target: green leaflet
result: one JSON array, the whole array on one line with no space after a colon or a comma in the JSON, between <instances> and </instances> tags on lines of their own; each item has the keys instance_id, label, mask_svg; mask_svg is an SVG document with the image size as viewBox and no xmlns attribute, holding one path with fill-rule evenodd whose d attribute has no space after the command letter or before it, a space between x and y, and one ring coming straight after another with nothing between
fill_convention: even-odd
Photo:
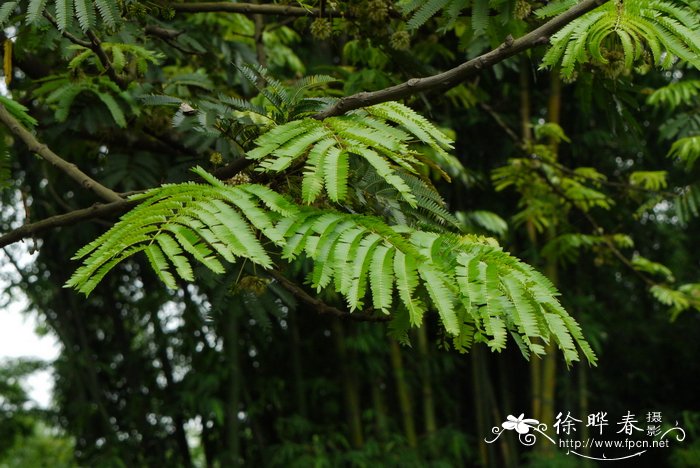
<instances>
[{"instance_id":1,"label":"green leaflet","mask_svg":"<svg viewBox=\"0 0 700 468\"><path fill-rule=\"evenodd\" d=\"M423 4L410 19L407 24L409 28L416 29L425 23L442 8L449 4L450 0L426 0Z\"/></svg>"},{"instance_id":2,"label":"green leaflet","mask_svg":"<svg viewBox=\"0 0 700 468\"><path fill-rule=\"evenodd\" d=\"M418 270L425 283L425 285L431 299L438 310L443 324L447 332L453 335L459 335L460 331L454 309L453 300L454 296L450 292L448 287L446 278L428 264L423 264L419 266Z\"/></svg>"},{"instance_id":3,"label":"green leaflet","mask_svg":"<svg viewBox=\"0 0 700 468\"><path fill-rule=\"evenodd\" d=\"M46 7L47 0L30 0L27 10L26 19L26 24L35 24L41 18Z\"/></svg>"},{"instance_id":4,"label":"green leaflet","mask_svg":"<svg viewBox=\"0 0 700 468\"><path fill-rule=\"evenodd\" d=\"M422 322L422 317L426 309L422 301L414 296L415 290L418 285L418 276L417 272L416 259L401 252L397 251L394 258L394 269L396 277L396 284L399 296L409 312L410 322L413 326L420 326Z\"/></svg>"},{"instance_id":5,"label":"green leaflet","mask_svg":"<svg viewBox=\"0 0 700 468\"><path fill-rule=\"evenodd\" d=\"M145 252L150 263L153 269L161 280L165 283L165 285L172 289L177 289L177 284L175 279L169 270L169 266L165 258L168 253L164 253L158 245L158 244L151 243L145 248Z\"/></svg>"},{"instance_id":6,"label":"green leaflet","mask_svg":"<svg viewBox=\"0 0 700 468\"><path fill-rule=\"evenodd\" d=\"M330 199L336 202L344 200L347 194L347 183L349 171L349 166L348 153L345 151L336 147L333 147L329 149L324 161L325 187Z\"/></svg>"},{"instance_id":7,"label":"green leaflet","mask_svg":"<svg viewBox=\"0 0 700 468\"><path fill-rule=\"evenodd\" d=\"M118 3L114 0L53 0L55 10L49 12L54 13L57 27L61 32L70 28L75 13L81 28L85 31L95 26L97 17L95 11L95 7L106 27L112 28L116 27L121 18ZM43 17L47 9L48 0L29 0L24 20L28 25L36 25ZM4 2L0 7L0 27L7 21L19 2Z\"/></svg>"},{"instance_id":8,"label":"green leaflet","mask_svg":"<svg viewBox=\"0 0 700 468\"><path fill-rule=\"evenodd\" d=\"M676 157L685 162L688 170L692 169L695 163L700 157L700 135L685 137L674 142L669 151L668 156L671 157Z\"/></svg>"},{"instance_id":9,"label":"green leaflet","mask_svg":"<svg viewBox=\"0 0 700 468\"><path fill-rule=\"evenodd\" d=\"M62 31L68 29L72 25L73 15L73 0L55 0L56 15L56 19L58 24L58 28Z\"/></svg>"},{"instance_id":10,"label":"green leaflet","mask_svg":"<svg viewBox=\"0 0 700 468\"><path fill-rule=\"evenodd\" d=\"M384 313L389 314L393 299L393 294L392 296L394 276L392 268L394 251L385 245L379 245L374 251L371 262L369 279L371 288L374 307L383 311Z\"/></svg>"},{"instance_id":11,"label":"green leaflet","mask_svg":"<svg viewBox=\"0 0 700 468\"><path fill-rule=\"evenodd\" d=\"M310 204L314 202L322 192L324 184L323 160L329 149L333 146L334 142L332 139L327 139L322 142L314 146L309 153L302 183L302 199L306 204Z\"/></svg>"},{"instance_id":12,"label":"green leaflet","mask_svg":"<svg viewBox=\"0 0 700 468\"><path fill-rule=\"evenodd\" d=\"M118 126L122 128L126 127L126 120L124 114L119 105L111 95L105 93L99 92L94 92L102 102L107 107L115 122Z\"/></svg>"},{"instance_id":13,"label":"green leaflet","mask_svg":"<svg viewBox=\"0 0 700 468\"><path fill-rule=\"evenodd\" d=\"M350 307L351 311L362 307L365 294L371 260L375 249L382 242L382 238L375 233L371 233L362 239L355 253L352 265L347 270L351 272L350 285L346 294ZM391 290L382 291L385 295Z\"/></svg>"},{"instance_id":14,"label":"green leaflet","mask_svg":"<svg viewBox=\"0 0 700 468\"><path fill-rule=\"evenodd\" d=\"M101 18L108 27L112 28L116 26L117 19L119 18L119 13L117 10L114 0L94 0L95 5L100 14Z\"/></svg>"},{"instance_id":15,"label":"green leaflet","mask_svg":"<svg viewBox=\"0 0 700 468\"><path fill-rule=\"evenodd\" d=\"M0 26L4 26L4 25L10 17L14 11L16 7L18 2L14 1L10 1L0 6Z\"/></svg>"},{"instance_id":16,"label":"green leaflet","mask_svg":"<svg viewBox=\"0 0 700 468\"><path fill-rule=\"evenodd\" d=\"M93 5L91 0L74 0L75 12L78 19L79 24L82 30L85 31L91 28L95 25L95 13Z\"/></svg>"}]
</instances>

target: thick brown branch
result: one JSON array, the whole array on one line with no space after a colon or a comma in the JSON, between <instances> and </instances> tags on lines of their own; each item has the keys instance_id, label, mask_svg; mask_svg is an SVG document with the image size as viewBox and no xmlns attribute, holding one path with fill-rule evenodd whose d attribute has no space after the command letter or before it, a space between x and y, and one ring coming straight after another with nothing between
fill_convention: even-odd
<instances>
[{"instance_id":1,"label":"thick brown branch","mask_svg":"<svg viewBox=\"0 0 700 468\"><path fill-rule=\"evenodd\" d=\"M237 159L236 159L227 165L217 169L211 173L220 180L225 180L230 178L241 172L251 165L251 164L256 161L242 157Z\"/></svg>"},{"instance_id":2,"label":"thick brown branch","mask_svg":"<svg viewBox=\"0 0 700 468\"><path fill-rule=\"evenodd\" d=\"M346 312L329 305L321 300L310 295L295 283L291 281L280 273L270 269L268 273L286 289L303 302L313 307L320 314L336 316L342 318L357 321L365 321L378 322L389 321L391 317L387 315L371 315Z\"/></svg>"},{"instance_id":3,"label":"thick brown branch","mask_svg":"<svg viewBox=\"0 0 700 468\"><path fill-rule=\"evenodd\" d=\"M73 225L79 222L104 216L112 216L122 213L135 206L138 202L127 200L121 200L112 203L104 204L96 204L88 208L78 210L44 219L35 223L30 224L26 224L0 237L0 248L4 247L13 243L40 233L57 227Z\"/></svg>"},{"instance_id":4,"label":"thick brown branch","mask_svg":"<svg viewBox=\"0 0 700 468\"><path fill-rule=\"evenodd\" d=\"M373 92L361 92L341 99L328 109L316 115L315 118L320 119L343 114L348 111L377 104L388 101L402 99L420 92L443 90L453 87L475 74L525 50L547 43L551 35L570 22L609 0L585 0L522 37L515 40L510 36L497 48L447 71L434 75L422 78L413 78L401 84Z\"/></svg>"},{"instance_id":5,"label":"thick brown branch","mask_svg":"<svg viewBox=\"0 0 700 468\"><path fill-rule=\"evenodd\" d=\"M146 25L144 29L146 34L155 36L165 40L173 40L177 38L185 32L183 31L172 29L164 28L157 25Z\"/></svg>"},{"instance_id":6,"label":"thick brown branch","mask_svg":"<svg viewBox=\"0 0 700 468\"><path fill-rule=\"evenodd\" d=\"M56 154L47 146L39 141L10 114L4 106L0 103L0 119L11 131L15 135L23 141L30 151L37 154L42 158L65 173L85 188L94 192L101 198L110 202L119 201L123 200L118 194L93 179L83 172L74 164L67 162Z\"/></svg>"},{"instance_id":7,"label":"thick brown branch","mask_svg":"<svg viewBox=\"0 0 700 468\"><path fill-rule=\"evenodd\" d=\"M202 12L219 12L288 16L319 16L321 12L315 8L306 8L294 6L276 5L262 5L250 3L208 2L200 2L196 3L179 3L171 4L170 7L177 12L197 13ZM335 10L330 10L326 9L322 15L326 17L335 17L346 16L345 13Z\"/></svg>"}]
</instances>

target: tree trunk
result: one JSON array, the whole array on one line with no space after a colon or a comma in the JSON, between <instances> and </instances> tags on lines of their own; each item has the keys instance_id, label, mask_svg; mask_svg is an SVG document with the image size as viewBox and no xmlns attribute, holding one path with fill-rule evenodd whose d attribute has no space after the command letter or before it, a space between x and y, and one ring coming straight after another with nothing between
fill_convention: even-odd
<instances>
[{"instance_id":1,"label":"tree trunk","mask_svg":"<svg viewBox=\"0 0 700 468\"><path fill-rule=\"evenodd\" d=\"M346 348L343 324L339 318L334 318L332 324L341 373L342 386L345 402L346 415L350 432L350 442L354 448L360 448L364 445L361 417L361 408L357 380L354 374L350 354Z\"/></svg>"},{"instance_id":2,"label":"tree trunk","mask_svg":"<svg viewBox=\"0 0 700 468\"><path fill-rule=\"evenodd\" d=\"M398 399L404 429L404 433L410 447L417 447L417 440L414 417L411 402L410 389L405 377L405 372L402 359L400 346L396 340L390 338L390 357L395 380Z\"/></svg>"},{"instance_id":3,"label":"tree trunk","mask_svg":"<svg viewBox=\"0 0 700 468\"><path fill-rule=\"evenodd\" d=\"M545 349L547 353L543 356L541 390L541 412L539 420L552 427L555 416L556 382L556 371L558 355L558 350L555 341L551 340ZM555 69L550 73L551 81L548 105L548 122L559 124L561 108L561 80L559 76L559 70ZM544 273L556 287L558 281L558 273L556 259L552 258L545 263ZM553 453L554 447L550 444L539 444L539 450L545 453ZM556 159L558 146L557 141L551 140L549 144L554 158ZM547 240L553 239L557 234L556 229L553 225L547 232Z\"/></svg>"},{"instance_id":4,"label":"tree trunk","mask_svg":"<svg viewBox=\"0 0 700 468\"><path fill-rule=\"evenodd\" d=\"M420 374L423 405L423 412L425 428L425 432L428 436L436 432L437 426L435 414L435 406L433 390L431 383L430 360L426 325L425 323L416 330L417 335L419 363Z\"/></svg>"},{"instance_id":5,"label":"tree trunk","mask_svg":"<svg viewBox=\"0 0 700 468\"><path fill-rule=\"evenodd\" d=\"M240 465L240 452L239 421L238 414L240 406L241 382L241 376L239 358L239 321L238 314L243 307L238 298L234 298L230 311L225 315L221 317L223 330L224 352L229 370L227 388L225 394L224 410L225 416L225 450L223 454L223 466L235 467Z\"/></svg>"},{"instance_id":6,"label":"tree trunk","mask_svg":"<svg viewBox=\"0 0 700 468\"><path fill-rule=\"evenodd\" d=\"M175 428L175 439L179 450L183 465L188 468L193 466L191 455L184 427L185 423L183 415L177 402L177 396L174 394L175 390L175 384L173 374L173 369L167 351L167 338L164 333L156 311L151 311L151 321L154 328L154 333L155 343L157 347L158 358L161 364L166 381L168 392L168 401L172 406L173 416L173 420Z\"/></svg>"},{"instance_id":7,"label":"tree trunk","mask_svg":"<svg viewBox=\"0 0 700 468\"><path fill-rule=\"evenodd\" d=\"M306 396L305 396L303 376L301 360L301 342L299 332L299 328L296 311L290 308L288 314L288 321L290 340L291 361L296 402L298 413L305 419L309 419Z\"/></svg>"}]
</instances>

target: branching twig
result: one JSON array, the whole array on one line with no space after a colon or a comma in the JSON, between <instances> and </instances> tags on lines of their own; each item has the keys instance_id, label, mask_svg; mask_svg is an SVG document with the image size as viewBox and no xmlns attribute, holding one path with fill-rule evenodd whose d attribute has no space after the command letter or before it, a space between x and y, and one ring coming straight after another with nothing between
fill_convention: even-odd
<instances>
[{"instance_id":1,"label":"branching twig","mask_svg":"<svg viewBox=\"0 0 700 468\"><path fill-rule=\"evenodd\" d=\"M661 190L655 190L628 183L607 180L596 178L587 174L578 172L562 164L555 161L542 159L530 153L529 158L540 162L545 165L550 166L562 173L576 177L586 179L598 184L616 188L622 190L626 190L635 191L668 197L673 197L677 194L667 191ZM527 152L528 146L489 105L485 103L479 104L494 120L500 128L504 131L520 150Z\"/></svg>"},{"instance_id":2,"label":"branching twig","mask_svg":"<svg viewBox=\"0 0 700 468\"><path fill-rule=\"evenodd\" d=\"M520 147L524 147L524 142L520 138L507 124L487 103L480 103L480 107L486 111L503 130L510 138L515 143Z\"/></svg>"},{"instance_id":3,"label":"branching twig","mask_svg":"<svg viewBox=\"0 0 700 468\"><path fill-rule=\"evenodd\" d=\"M90 49L95 53L110 79L121 88L125 89L128 84L124 78L118 75L111 62L101 45L100 39L96 36L92 30L88 29L86 33L91 43Z\"/></svg>"},{"instance_id":4,"label":"branching twig","mask_svg":"<svg viewBox=\"0 0 700 468\"><path fill-rule=\"evenodd\" d=\"M165 28L161 27L157 25L146 25L144 30L147 35L152 35L160 38L166 40L173 40L177 38L185 32L183 31Z\"/></svg>"},{"instance_id":5,"label":"branching twig","mask_svg":"<svg viewBox=\"0 0 700 468\"><path fill-rule=\"evenodd\" d=\"M264 5L249 3L209 2L200 2L196 3L175 3L170 5L170 8L177 12L197 13L202 12L226 12L231 13L254 14L289 16L303 17L304 16L319 16L321 10L314 8L308 8L292 6L268 4ZM348 17L346 13L340 11L327 9L323 12L325 17Z\"/></svg>"},{"instance_id":6,"label":"branching twig","mask_svg":"<svg viewBox=\"0 0 700 468\"><path fill-rule=\"evenodd\" d=\"M515 40L510 36L499 46L493 50L442 73L422 78L413 78L404 83L373 92L362 92L342 98L326 110L314 116L319 119L340 115L352 110L392 100L402 99L420 92L444 90L455 86L474 74L492 66L514 55L539 45L547 43L551 35L572 21L609 0L585 0L527 34Z\"/></svg>"},{"instance_id":7,"label":"branching twig","mask_svg":"<svg viewBox=\"0 0 700 468\"><path fill-rule=\"evenodd\" d=\"M34 235L57 227L68 226L87 220L97 218L103 216L111 216L125 212L130 208L136 205L136 201L125 200L121 200L112 203L104 204L96 204L88 208L76 210L65 214L53 216L31 224L26 224L0 237L0 248Z\"/></svg>"},{"instance_id":8,"label":"branching twig","mask_svg":"<svg viewBox=\"0 0 700 468\"><path fill-rule=\"evenodd\" d=\"M587 210L581 208L556 185L551 181L545 171L541 167L537 170L543 178L546 184L560 197L578 209L592 226L595 232L599 233L603 241L616 258L620 261L637 276L649 287L656 285L657 283L635 268L631 261L623 254L607 236L602 235L604 230Z\"/></svg>"},{"instance_id":9,"label":"branching twig","mask_svg":"<svg viewBox=\"0 0 700 468\"><path fill-rule=\"evenodd\" d=\"M100 61L110 79L121 88L125 89L128 84L124 79L117 74L109 59L101 45L101 41L94 33L94 32L88 29L85 33L91 41L85 41L75 36L67 31L61 31L61 34L70 41L75 44L89 49L93 51ZM49 13L45 11L44 15L56 28L60 30L57 20Z\"/></svg>"},{"instance_id":10,"label":"branching twig","mask_svg":"<svg viewBox=\"0 0 700 468\"><path fill-rule=\"evenodd\" d=\"M327 304L321 300L310 295L296 284L288 279L280 273L270 269L268 273L286 289L303 302L314 307L316 312L320 314L329 315L356 321L363 321L380 322L389 321L391 317L387 315L370 315L343 311Z\"/></svg>"},{"instance_id":11,"label":"branching twig","mask_svg":"<svg viewBox=\"0 0 700 468\"><path fill-rule=\"evenodd\" d=\"M124 200L117 193L99 183L83 172L74 164L67 162L52 151L49 147L42 143L13 117L1 103L0 105L0 120L9 128L11 132L22 140L31 152L35 153L45 160L65 173L85 188L91 190L104 200L111 202Z\"/></svg>"},{"instance_id":12,"label":"branching twig","mask_svg":"<svg viewBox=\"0 0 700 468\"><path fill-rule=\"evenodd\" d=\"M92 44L77 37L65 30L61 31L61 33L63 36L73 43L87 48L91 48ZM57 21L48 11L44 11L43 15L55 27L60 31L59 25Z\"/></svg>"}]
</instances>

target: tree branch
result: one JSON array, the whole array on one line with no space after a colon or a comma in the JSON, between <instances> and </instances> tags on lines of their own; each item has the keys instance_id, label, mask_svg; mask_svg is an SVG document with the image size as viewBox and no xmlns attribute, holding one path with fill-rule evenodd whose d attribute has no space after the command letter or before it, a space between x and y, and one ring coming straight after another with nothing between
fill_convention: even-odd
<instances>
[{"instance_id":1,"label":"tree branch","mask_svg":"<svg viewBox=\"0 0 700 468\"><path fill-rule=\"evenodd\" d=\"M157 25L146 25L144 30L147 35L152 35L160 38L166 40L174 40L184 33L184 31L177 30L173 29L164 28Z\"/></svg>"},{"instance_id":2,"label":"tree branch","mask_svg":"<svg viewBox=\"0 0 700 468\"><path fill-rule=\"evenodd\" d=\"M262 5L250 3L208 2L199 2L197 3L175 3L170 5L170 8L177 12L197 13L202 12L226 12L231 13L254 14L289 16L320 16L321 10L314 8L309 8L281 5ZM336 10L330 10L326 9L323 13L323 17L347 17L347 13Z\"/></svg>"},{"instance_id":3,"label":"tree branch","mask_svg":"<svg viewBox=\"0 0 700 468\"><path fill-rule=\"evenodd\" d=\"M314 307L319 314L330 315L346 319L357 321L383 322L391 319L390 315L377 315L355 314L338 309L327 304L321 300L310 295L296 284L277 271L269 270L268 273L286 289L303 302Z\"/></svg>"},{"instance_id":4,"label":"tree branch","mask_svg":"<svg viewBox=\"0 0 700 468\"><path fill-rule=\"evenodd\" d=\"M22 140L31 152L35 153L45 160L65 173L85 188L94 192L102 199L111 202L124 200L118 194L93 179L83 172L74 164L67 162L56 154L46 145L38 141L35 136L22 126L20 122L13 117L1 103L0 106L0 120L9 128L11 132Z\"/></svg>"},{"instance_id":5,"label":"tree branch","mask_svg":"<svg viewBox=\"0 0 700 468\"><path fill-rule=\"evenodd\" d=\"M96 36L92 30L87 29L86 34L90 40L91 44L89 48L95 53L110 79L122 89L126 88L128 84L123 77L119 76L113 66L109 58L102 47L100 39Z\"/></svg>"},{"instance_id":6,"label":"tree branch","mask_svg":"<svg viewBox=\"0 0 700 468\"><path fill-rule=\"evenodd\" d=\"M61 34L67 39L73 43L89 49L93 51L100 61L110 79L120 87L120 88L125 89L128 83L121 77L117 75L117 74L104 50L101 46L101 41L91 30L87 30L86 34L91 41L85 41L75 36L67 31L61 31ZM57 20L49 13L45 11L44 15L56 28L60 30Z\"/></svg>"},{"instance_id":7,"label":"tree branch","mask_svg":"<svg viewBox=\"0 0 700 468\"><path fill-rule=\"evenodd\" d=\"M596 233L600 235L606 245L616 258L622 262L624 266L631 270L637 276L649 287L656 285L657 283L635 268L631 261L618 249L608 236L603 235L605 231L597 222L593 216L586 210L582 209L555 184L550 179L546 172L541 167L536 170L541 176L545 182L557 195L577 209L587 220L591 225Z\"/></svg>"},{"instance_id":8,"label":"tree branch","mask_svg":"<svg viewBox=\"0 0 700 468\"><path fill-rule=\"evenodd\" d=\"M584 1L552 19L524 36L515 40L510 36L498 47L484 54L447 71L434 75L422 78L413 78L401 84L373 92L362 92L342 98L326 110L313 116L320 120L329 117L341 115L348 111L388 101L401 99L421 92L443 90L448 89L457 85L474 74L492 66L508 58L533 47L547 43L551 35L572 21L609 0L584 0Z\"/></svg>"},{"instance_id":9,"label":"tree branch","mask_svg":"<svg viewBox=\"0 0 700 468\"><path fill-rule=\"evenodd\" d=\"M91 48L91 43L83 40L77 37L64 29L62 32L57 21L48 11L44 11L43 15L55 28L61 32L64 37L73 43L87 48Z\"/></svg>"},{"instance_id":10,"label":"tree branch","mask_svg":"<svg viewBox=\"0 0 700 468\"><path fill-rule=\"evenodd\" d=\"M35 223L24 225L0 237L0 248L42 232L58 227L64 226L73 225L79 222L103 216L110 216L124 212L138 203L136 201L126 200L122 200L106 204L96 204L88 208L78 210L44 219Z\"/></svg>"}]
</instances>

